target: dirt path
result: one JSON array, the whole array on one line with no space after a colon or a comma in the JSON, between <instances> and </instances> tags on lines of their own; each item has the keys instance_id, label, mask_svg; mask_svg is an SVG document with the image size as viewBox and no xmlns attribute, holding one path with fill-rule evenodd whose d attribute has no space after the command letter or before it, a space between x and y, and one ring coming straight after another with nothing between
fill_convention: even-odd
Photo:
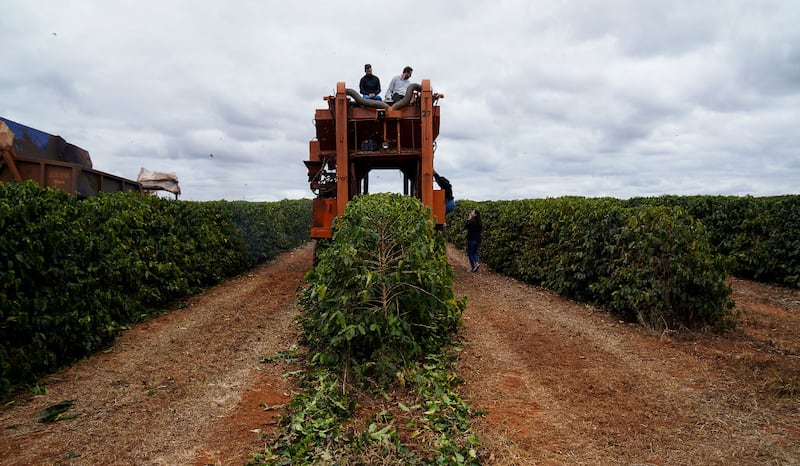
<instances>
[{"instance_id":1,"label":"dirt path","mask_svg":"<svg viewBox=\"0 0 800 466\"><path fill-rule=\"evenodd\" d=\"M189 300L183 308L137 326L119 338L108 352L83 361L43 382L49 389L49 394L24 403L19 401L1 415L0 465L60 464L91 465L142 465L243 464L252 452L264 447L259 441L259 430L268 429L277 411L264 411L258 404L280 405L290 399L290 382L282 376L288 368L284 363L260 363L260 357L270 358L296 344L298 335L293 324L295 293L311 263L313 250L310 245ZM65 399L74 399L77 418L48 424L37 423L38 413L46 407Z\"/></svg>"},{"instance_id":2,"label":"dirt path","mask_svg":"<svg viewBox=\"0 0 800 466\"><path fill-rule=\"evenodd\" d=\"M451 247L447 253L456 270L457 294L467 296L463 352L457 369L466 381L462 391L475 408L488 410L474 425L486 443L483 464L800 464L800 396L779 396L780 387L799 390L800 378L800 292L734 280L736 306L743 314L743 329L728 335L681 338L672 334L657 334L621 322L600 311L484 270L469 274L464 254ZM263 447L259 434L274 432L274 417L279 410L264 411L259 404L278 405L290 399L292 387L283 374L292 367L283 362L259 362L296 343L298 332L293 324L295 292L312 262L310 245L188 301L183 308L137 326L118 339L112 348L42 381L50 393L17 401L0 414L0 464L140 465L243 464L251 452ZM75 399L75 418L45 425L36 422L39 411L64 399Z\"/></svg>"},{"instance_id":3,"label":"dirt path","mask_svg":"<svg viewBox=\"0 0 800 466\"><path fill-rule=\"evenodd\" d=\"M800 464L800 397L778 397L770 387L778 372L800 384L800 293L741 281L733 282L739 309L745 316L746 330L721 337L699 337L684 341L627 324L583 304L567 301L545 290L490 273L469 274L467 260L451 248L450 259L456 266L457 294L466 294L469 302L466 314L465 345L459 371L467 381L463 392L475 407L489 412L476 426L492 455L490 463L507 464Z\"/></svg>"}]
</instances>

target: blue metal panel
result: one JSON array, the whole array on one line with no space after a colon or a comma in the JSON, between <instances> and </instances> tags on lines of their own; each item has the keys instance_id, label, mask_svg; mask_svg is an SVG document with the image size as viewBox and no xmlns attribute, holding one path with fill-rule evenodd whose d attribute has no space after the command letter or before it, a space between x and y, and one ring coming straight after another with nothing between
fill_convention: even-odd
<instances>
[{"instance_id":1,"label":"blue metal panel","mask_svg":"<svg viewBox=\"0 0 800 466\"><path fill-rule=\"evenodd\" d=\"M15 146L19 144L17 140L22 141L27 139L34 144L40 149L47 150L50 139L52 135L33 128L31 128L8 119L1 117L0 118L9 128L15 136Z\"/></svg>"},{"instance_id":2,"label":"blue metal panel","mask_svg":"<svg viewBox=\"0 0 800 466\"><path fill-rule=\"evenodd\" d=\"M65 141L62 137L44 132L24 125L5 118L0 117L2 121L6 124L15 136L13 148L17 155L21 157L28 157L79 164L88 168L92 167L91 157L86 150Z\"/></svg>"}]
</instances>

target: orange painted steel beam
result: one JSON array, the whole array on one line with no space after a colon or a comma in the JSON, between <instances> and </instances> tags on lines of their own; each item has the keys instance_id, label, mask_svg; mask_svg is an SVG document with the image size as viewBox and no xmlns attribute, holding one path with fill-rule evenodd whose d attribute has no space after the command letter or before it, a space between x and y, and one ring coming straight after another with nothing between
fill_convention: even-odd
<instances>
[{"instance_id":1,"label":"orange painted steel beam","mask_svg":"<svg viewBox=\"0 0 800 466\"><path fill-rule=\"evenodd\" d=\"M351 104L344 81L337 83L335 95L324 97L328 108L315 110L316 139L309 144L309 160L305 162L309 170L309 179L314 190L314 176L326 167L333 170L329 174L334 178L326 184L331 188L314 201L312 238L330 238L332 224L335 218L343 215L347 205L354 195L361 191L361 182L367 192L368 172L375 168L397 168L403 173L405 194L417 196L426 206L431 207L431 218L440 224L444 222L444 193L433 186L434 159L434 144L439 132L440 108L434 104L444 95L432 93L430 79L417 86L418 101L398 109L380 109ZM360 148L374 133L384 145L382 149L366 149Z\"/></svg>"},{"instance_id":2,"label":"orange painted steel beam","mask_svg":"<svg viewBox=\"0 0 800 466\"><path fill-rule=\"evenodd\" d=\"M348 105L346 89L344 82L337 82L334 108L336 149L337 202L337 216L342 216L349 200L350 186L350 166L348 154L347 128L348 116Z\"/></svg>"},{"instance_id":3,"label":"orange painted steel beam","mask_svg":"<svg viewBox=\"0 0 800 466\"><path fill-rule=\"evenodd\" d=\"M433 130L433 96L431 88L430 80L426 79L422 81L420 97L421 157L421 184L422 188L421 193L421 199L424 205L434 207L433 196L433 153L434 149Z\"/></svg>"}]
</instances>

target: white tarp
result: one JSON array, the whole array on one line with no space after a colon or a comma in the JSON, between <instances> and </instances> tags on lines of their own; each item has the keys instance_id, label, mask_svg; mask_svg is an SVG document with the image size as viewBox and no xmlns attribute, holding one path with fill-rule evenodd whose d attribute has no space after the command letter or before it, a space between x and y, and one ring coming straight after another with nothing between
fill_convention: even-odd
<instances>
[{"instance_id":1,"label":"white tarp","mask_svg":"<svg viewBox=\"0 0 800 466\"><path fill-rule=\"evenodd\" d=\"M164 190L178 195L181 193L177 175L173 173L168 173L152 171L145 169L143 166L140 170L137 181L142 184L143 189L151 191Z\"/></svg>"}]
</instances>

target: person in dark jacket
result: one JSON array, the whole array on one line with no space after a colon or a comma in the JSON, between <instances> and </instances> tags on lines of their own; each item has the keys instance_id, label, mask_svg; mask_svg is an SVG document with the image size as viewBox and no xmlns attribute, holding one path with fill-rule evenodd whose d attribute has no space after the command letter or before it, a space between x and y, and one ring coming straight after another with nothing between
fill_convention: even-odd
<instances>
[{"instance_id":1,"label":"person in dark jacket","mask_svg":"<svg viewBox=\"0 0 800 466\"><path fill-rule=\"evenodd\" d=\"M471 272L476 272L480 266L478 254L478 250L481 242L482 226L480 212L474 208L469 214L469 217L465 224L467 244L467 254L470 262Z\"/></svg>"},{"instance_id":2,"label":"person in dark jacket","mask_svg":"<svg viewBox=\"0 0 800 466\"><path fill-rule=\"evenodd\" d=\"M365 75L361 78L359 88L360 86L360 92L365 99L381 100L380 94L381 90L380 81L378 77L372 74L372 68L370 64L365 64Z\"/></svg>"},{"instance_id":3,"label":"person in dark jacket","mask_svg":"<svg viewBox=\"0 0 800 466\"><path fill-rule=\"evenodd\" d=\"M455 202L453 193L452 186L448 179L439 175L435 170L433 174L435 181L440 188L444 190L445 198L445 204L446 214L452 212L455 208Z\"/></svg>"}]
</instances>

